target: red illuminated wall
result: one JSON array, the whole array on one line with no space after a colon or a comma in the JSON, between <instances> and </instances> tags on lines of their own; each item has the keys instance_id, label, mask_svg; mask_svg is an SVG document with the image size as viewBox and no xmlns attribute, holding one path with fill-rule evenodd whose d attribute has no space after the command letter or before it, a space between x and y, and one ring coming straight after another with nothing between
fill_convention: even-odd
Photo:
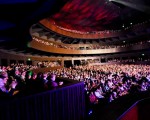
<instances>
[{"instance_id":1,"label":"red illuminated wall","mask_svg":"<svg viewBox=\"0 0 150 120\"><path fill-rule=\"evenodd\" d=\"M120 8L117 6L116 6L111 2L104 0L74 0L70 1L62 8L60 12L52 16L52 18L55 22L56 25L61 26L65 28L70 29L84 31L97 31L104 30L104 26L106 29L106 25L110 23L116 18L118 17L120 12Z\"/></svg>"}]
</instances>

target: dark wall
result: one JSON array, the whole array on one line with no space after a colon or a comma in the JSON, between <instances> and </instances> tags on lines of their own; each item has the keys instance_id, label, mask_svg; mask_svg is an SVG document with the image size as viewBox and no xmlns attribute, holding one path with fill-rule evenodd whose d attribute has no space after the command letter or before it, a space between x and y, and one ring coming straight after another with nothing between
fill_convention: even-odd
<instances>
[{"instance_id":1,"label":"dark wall","mask_svg":"<svg viewBox=\"0 0 150 120\"><path fill-rule=\"evenodd\" d=\"M65 60L64 63L64 67L68 67L66 68L72 67L72 61L70 60Z\"/></svg>"},{"instance_id":2,"label":"dark wall","mask_svg":"<svg viewBox=\"0 0 150 120\"><path fill-rule=\"evenodd\" d=\"M2 99L0 99L0 120L84 120L85 118L85 106L84 89L84 85L82 82L78 82L72 81L74 82L63 80L68 84L60 88L58 88L44 92L28 96L19 98L16 98L12 100L9 99L9 101L2 101Z\"/></svg>"},{"instance_id":3,"label":"dark wall","mask_svg":"<svg viewBox=\"0 0 150 120\"><path fill-rule=\"evenodd\" d=\"M74 60L74 65L81 65L81 61L79 60Z\"/></svg>"}]
</instances>

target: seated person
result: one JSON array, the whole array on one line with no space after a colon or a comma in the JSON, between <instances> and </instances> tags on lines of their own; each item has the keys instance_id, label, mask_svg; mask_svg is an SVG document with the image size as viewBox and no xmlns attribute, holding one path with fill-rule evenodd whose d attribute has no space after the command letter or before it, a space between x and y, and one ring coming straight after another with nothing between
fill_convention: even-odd
<instances>
[{"instance_id":1,"label":"seated person","mask_svg":"<svg viewBox=\"0 0 150 120\"><path fill-rule=\"evenodd\" d=\"M61 82L57 83L56 80L56 75L54 74L50 74L52 75L49 75L47 79L48 79L48 80L47 84L48 88L54 88L63 84L63 82Z\"/></svg>"},{"instance_id":2,"label":"seated person","mask_svg":"<svg viewBox=\"0 0 150 120\"><path fill-rule=\"evenodd\" d=\"M6 87L8 78L2 75L0 75L0 98L4 98L4 99L12 96L16 94L15 88L17 84L17 82L16 81L12 81L10 85L9 84L9 88Z\"/></svg>"}]
</instances>

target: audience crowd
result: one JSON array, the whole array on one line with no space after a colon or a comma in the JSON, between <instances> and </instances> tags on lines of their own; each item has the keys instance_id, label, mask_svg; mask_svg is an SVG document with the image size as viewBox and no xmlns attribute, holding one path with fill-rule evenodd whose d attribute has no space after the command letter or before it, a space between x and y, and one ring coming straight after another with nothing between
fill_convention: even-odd
<instances>
[{"instance_id":1,"label":"audience crowd","mask_svg":"<svg viewBox=\"0 0 150 120\"><path fill-rule=\"evenodd\" d=\"M61 63L57 61L53 61L45 62L47 61L43 62L45 61L41 61L37 63L37 66L42 68L45 67L55 67L60 66Z\"/></svg>"},{"instance_id":2,"label":"audience crowd","mask_svg":"<svg viewBox=\"0 0 150 120\"><path fill-rule=\"evenodd\" d=\"M134 57L136 58L132 58L120 59L119 58L117 59L118 58L114 59L109 60L111 59L107 60L107 63L128 63L141 62L145 62L150 61L150 58L148 57L142 57L144 58L140 57Z\"/></svg>"},{"instance_id":3,"label":"audience crowd","mask_svg":"<svg viewBox=\"0 0 150 120\"><path fill-rule=\"evenodd\" d=\"M13 64L11 65L6 67L2 66L0 66L0 98L5 98L13 96L21 96L28 95L46 90L51 89L63 84L63 82L61 81L55 81L56 77L61 77L84 82L84 83L86 94L90 103L95 104L99 103L102 99L108 102L111 102L121 96L126 95L132 93L134 93L146 91L150 89L150 65L127 65L129 64L123 65L96 65L90 66L86 65L82 66L76 66L68 68L64 68L53 70L48 71L50 72L42 73L43 72L38 73L34 73L33 70L39 68L36 66L32 66L21 64Z\"/></svg>"},{"instance_id":4,"label":"audience crowd","mask_svg":"<svg viewBox=\"0 0 150 120\"><path fill-rule=\"evenodd\" d=\"M42 73L43 72L36 73L32 71L35 71L33 70L39 68L36 66L20 64L11 64L11 65L6 67L4 66L0 66L0 99L4 99L11 98L14 96L18 97L23 96L29 95L43 91L50 89L56 88L55 87L63 84L63 82L62 81L58 82L55 81L56 77L56 75L52 73L48 72Z\"/></svg>"},{"instance_id":5,"label":"audience crowd","mask_svg":"<svg viewBox=\"0 0 150 120\"><path fill-rule=\"evenodd\" d=\"M91 103L95 103L93 104L99 103L100 100L105 100L108 102L110 102L124 95L135 92L135 93L138 92L146 91L150 89L150 66L148 65L98 65L94 66L76 66L73 68L65 68L53 71L58 77L63 77L71 79L80 81L84 81L85 87L85 89Z\"/></svg>"}]
</instances>

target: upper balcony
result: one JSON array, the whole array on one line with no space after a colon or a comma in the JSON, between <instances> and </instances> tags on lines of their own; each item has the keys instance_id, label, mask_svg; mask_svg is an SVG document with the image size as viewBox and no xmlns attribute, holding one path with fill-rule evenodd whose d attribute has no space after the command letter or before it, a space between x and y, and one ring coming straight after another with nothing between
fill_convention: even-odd
<instances>
[{"instance_id":1,"label":"upper balcony","mask_svg":"<svg viewBox=\"0 0 150 120\"><path fill-rule=\"evenodd\" d=\"M59 34L73 38L84 39L99 39L108 38L117 37L124 36L124 35L129 33L131 32L137 34L137 35L142 32L148 32L150 27L150 20L148 21L146 21L142 23L136 24L132 26L128 27L118 30L110 30L100 31L86 32L82 32L80 31L67 29L60 26L57 26L54 21L49 21L48 19L44 19L40 21L41 24L47 28Z\"/></svg>"},{"instance_id":2,"label":"upper balcony","mask_svg":"<svg viewBox=\"0 0 150 120\"><path fill-rule=\"evenodd\" d=\"M29 44L29 47L34 48L38 50L39 50L47 52L60 54L71 55L85 55L92 54L90 55L99 54L104 54L124 52L139 50L142 50L149 49L150 42L149 41L141 42L133 44L128 45L111 47L112 46L104 48L94 49L83 50L75 49L71 47L67 44L58 43L60 44L53 42L53 43L48 40L40 39L41 38L37 39L34 38Z\"/></svg>"}]
</instances>

